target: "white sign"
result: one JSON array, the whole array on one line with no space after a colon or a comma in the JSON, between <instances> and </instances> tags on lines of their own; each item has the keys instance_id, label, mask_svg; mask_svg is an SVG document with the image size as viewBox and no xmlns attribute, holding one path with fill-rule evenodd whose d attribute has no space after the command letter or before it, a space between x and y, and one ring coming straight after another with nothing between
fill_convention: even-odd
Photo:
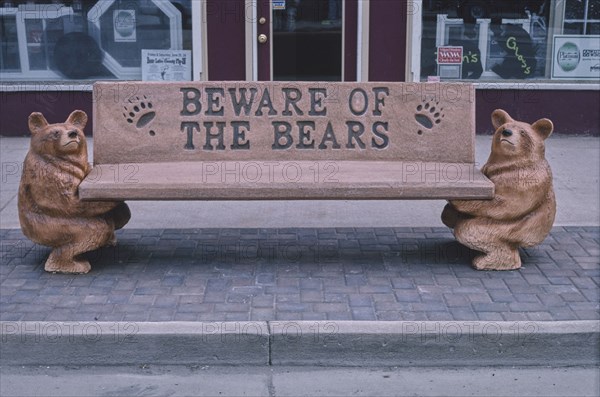
<instances>
[{"instance_id":1,"label":"white sign","mask_svg":"<svg viewBox=\"0 0 600 397\"><path fill-rule=\"evenodd\" d=\"M114 10L113 15L114 37L114 42L134 42L137 40L136 35L136 23L135 10Z\"/></svg>"},{"instance_id":2,"label":"white sign","mask_svg":"<svg viewBox=\"0 0 600 397\"><path fill-rule=\"evenodd\" d=\"M552 79L585 79L600 80L600 36L584 35L555 35L553 46Z\"/></svg>"},{"instance_id":3,"label":"white sign","mask_svg":"<svg viewBox=\"0 0 600 397\"><path fill-rule=\"evenodd\" d=\"M442 80L455 79L462 79L462 65L440 64L442 65L438 65L438 75Z\"/></svg>"},{"instance_id":4,"label":"white sign","mask_svg":"<svg viewBox=\"0 0 600 397\"><path fill-rule=\"evenodd\" d=\"M142 52L142 80L147 81L190 81L192 68L191 55L191 51L187 50L152 50L144 49Z\"/></svg>"}]
</instances>

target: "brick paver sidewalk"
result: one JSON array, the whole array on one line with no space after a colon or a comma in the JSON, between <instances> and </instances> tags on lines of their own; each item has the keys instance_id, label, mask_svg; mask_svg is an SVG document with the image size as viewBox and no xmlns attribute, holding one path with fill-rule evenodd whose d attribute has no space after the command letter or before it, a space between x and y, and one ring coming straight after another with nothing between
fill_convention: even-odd
<instances>
[{"instance_id":1,"label":"brick paver sidewalk","mask_svg":"<svg viewBox=\"0 0 600 397\"><path fill-rule=\"evenodd\" d=\"M0 320L140 321L339 320L599 320L600 250L598 227L556 227L541 246L522 251L523 269L509 272L478 272L469 267L473 252L457 244L447 228L232 229L196 229L126 230L118 232L119 243L117 247L91 253L92 270L91 274L74 276L47 274L42 267L50 249L30 243L18 230L0 230Z\"/></svg>"}]
</instances>

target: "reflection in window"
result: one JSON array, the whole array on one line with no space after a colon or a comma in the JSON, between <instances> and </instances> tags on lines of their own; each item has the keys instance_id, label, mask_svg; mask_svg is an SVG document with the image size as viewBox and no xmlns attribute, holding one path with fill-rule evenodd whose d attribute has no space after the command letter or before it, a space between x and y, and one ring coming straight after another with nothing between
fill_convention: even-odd
<instances>
[{"instance_id":1,"label":"reflection in window","mask_svg":"<svg viewBox=\"0 0 600 397\"><path fill-rule=\"evenodd\" d=\"M16 13L5 14L1 14L0 23L0 35L2 38L0 42L0 72L5 71L16 72L20 70L20 63L18 41L17 34Z\"/></svg>"},{"instance_id":2,"label":"reflection in window","mask_svg":"<svg viewBox=\"0 0 600 397\"><path fill-rule=\"evenodd\" d=\"M423 1L421 55L421 79L425 80L430 76L440 76L446 79L516 80L538 78L543 78L547 75L546 62L548 45L549 7L550 0L531 0L522 2L506 1L490 2L485 0ZM458 47L462 54L462 64L459 57L453 60L457 64L452 68L446 68L443 57L445 53Z\"/></svg>"},{"instance_id":3,"label":"reflection in window","mask_svg":"<svg viewBox=\"0 0 600 397\"><path fill-rule=\"evenodd\" d=\"M342 40L343 2L339 0L288 0L279 7L273 6L273 80L336 81L342 81Z\"/></svg>"},{"instance_id":4,"label":"reflection in window","mask_svg":"<svg viewBox=\"0 0 600 397\"><path fill-rule=\"evenodd\" d=\"M0 73L2 80L125 79L141 79L141 50L146 49L191 49L191 0L73 0L34 2L24 0L16 1L1 0L0 5Z\"/></svg>"},{"instance_id":5,"label":"reflection in window","mask_svg":"<svg viewBox=\"0 0 600 397\"><path fill-rule=\"evenodd\" d=\"M565 7L564 32L566 34L600 35L600 1L596 0L567 0Z\"/></svg>"}]
</instances>

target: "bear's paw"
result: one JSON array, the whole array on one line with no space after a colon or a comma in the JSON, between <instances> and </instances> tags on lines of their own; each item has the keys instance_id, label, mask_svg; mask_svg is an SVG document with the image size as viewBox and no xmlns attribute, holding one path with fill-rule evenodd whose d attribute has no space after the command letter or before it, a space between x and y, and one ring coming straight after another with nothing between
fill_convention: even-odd
<instances>
[{"instance_id":1,"label":"bear's paw","mask_svg":"<svg viewBox=\"0 0 600 397\"><path fill-rule=\"evenodd\" d=\"M129 100L129 105L124 106L124 110L123 116L129 124L135 125L138 130L148 126L154 119L157 113L153 110L154 106L153 103L144 95L142 99L136 96L134 100ZM149 130L149 135L154 136L155 134L155 130Z\"/></svg>"},{"instance_id":2,"label":"bear's paw","mask_svg":"<svg viewBox=\"0 0 600 397\"><path fill-rule=\"evenodd\" d=\"M439 102L432 100L423 100L423 102L416 107L415 119L421 126L427 130L431 130L436 125L440 124L445 115L444 116L443 108L439 106ZM423 134L423 130L419 129L417 133L420 135Z\"/></svg>"}]
</instances>

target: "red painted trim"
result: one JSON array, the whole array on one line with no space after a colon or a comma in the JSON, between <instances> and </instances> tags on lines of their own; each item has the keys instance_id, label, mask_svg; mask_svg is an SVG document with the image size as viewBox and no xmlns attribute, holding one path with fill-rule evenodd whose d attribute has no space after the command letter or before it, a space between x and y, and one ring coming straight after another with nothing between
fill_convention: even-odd
<instances>
[{"instance_id":1,"label":"red painted trim","mask_svg":"<svg viewBox=\"0 0 600 397\"><path fill-rule=\"evenodd\" d=\"M211 81L219 80L245 80L246 75L245 42L245 5L244 0L206 0L207 45L208 77Z\"/></svg>"},{"instance_id":2,"label":"red painted trim","mask_svg":"<svg viewBox=\"0 0 600 397\"><path fill-rule=\"evenodd\" d=\"M476 131L483 134L492 132L490 117L494 109L501 108L510 113L515 119L531 123L541 118L548 118L553 121L556 133L600 136L600 114L597 110L600 106L600 91L587 90L583 91L544 90L476 90ZM29 136L27 117L33 112L42 112L50 123L63 122L74 109L81 109L87 113L89 119L85 134L92 132L92 116L93 100L91 92L74 91L49 91L31 92L24 91L20 92L0 92L0 136ZM565 104L577 104L577 106L565 106Z\"/></svg>"},{"instance_id":3,"label":"red painted trim","mask_svg":"<svg viewBox=\"0 0 600 397\"><path fill-rule=\"evenodd\" d=\"M553 121L555 133L600 136L600 114L598 110L600 106L600 91L591 90L579 91L529 90L523 89L521 90L476 90L476 132L481 133L493 133L493 128L490 121L491 113L496 109L500 108L505 110L516 120L532 123L542 118L547 118ZM569 104L576 104L576 106L569 106Z\"/></svg>"},{"instance_id":4,"label":"red painted trim","mask_svg":"<svg viewBox=\"0 0 600 397\"><path fill-rule=\"evenodd\" d=\"M345 0L345 12L344 21L345 25L344 50L344 81L356 81L357 67L357 32L358 10L358 0Z\"/></svg>"},{"instance_id":5,"label":"red painted trim","mask_svg":"<svg viewBox=\"0 0 600 397\"><path fill-rule=\"evenodd\" d=\"M405 81L407 20L408 2L403 0L370 0L369 14L369 81Z\"/></svg>"},{"instance_id":6,"label":"red painted trim","mask_svg":"<svg viewBox=\"0 0 600 397\"><path fill-rule=\"evenodd\" d=\"M41 112L49 123L61 123L65 121L71 112L77 109L81 110L87 113L88 117L88 122L84 132L90 136L93 129L92 120L93 120L92 113L93 101L91 92L73 91L39 91L33 92L23 91L21 92L0 92L0 135L5 136L29 136L28 118L31 113L36 112Z\"/></svg>"},{"instance_id":7,"label":"red painted trim","mask_svg":"<svg viewBox=\"0 0 600 397\"><path fill-rule=\"evenodd\" d=\"M258 50L257 56L258 58L258 81L268 81L272 80L270 64L271 62L271 49L273 41L270 30L270 23L272 15L271 6L271 2L267 0L259 0L257 3L257 17L259 20L262 16L266 19L266 23L262 25L257 23L257 35L265 34L269 40L263 44L258 43L258 37L252 39L257 42Z\"/></svg>"}]
</instances>

